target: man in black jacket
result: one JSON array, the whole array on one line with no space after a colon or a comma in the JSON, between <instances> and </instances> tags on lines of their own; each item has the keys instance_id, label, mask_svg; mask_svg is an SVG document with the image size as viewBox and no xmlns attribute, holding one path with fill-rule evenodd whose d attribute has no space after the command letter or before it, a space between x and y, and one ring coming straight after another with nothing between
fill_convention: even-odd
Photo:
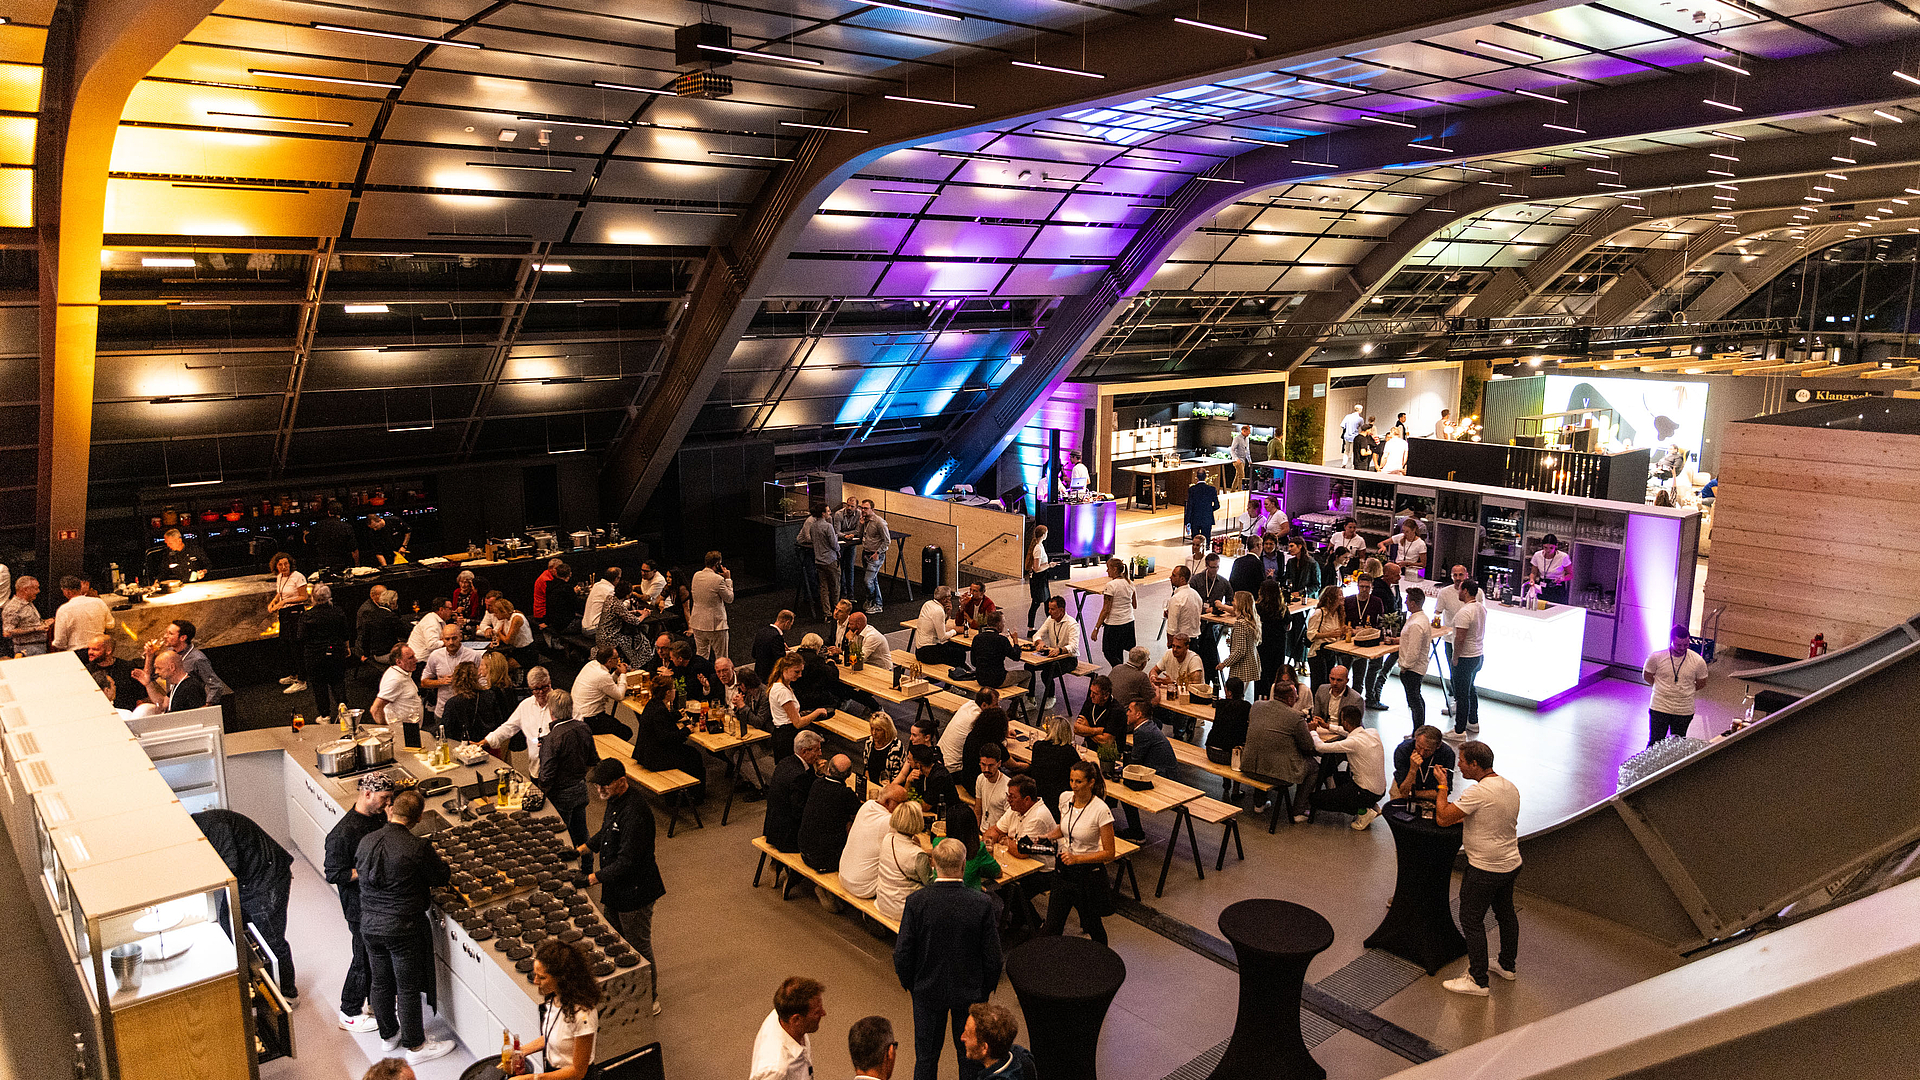
<instances>
[{"instance_id":1,"label":"man in black jacket","mask_svg":"<svg viewBox=\"0 0 1920 1080\"><path fill-rule=\"evenodd\" d=\"M428 1041L424 1031L421 994L431 990L434 980L434 961L426 916L431 889L448 884L451 871L429 843L409 831L424 811L425 799L411 789L396 796L387 811L387 824L362 839L355 860L360 890L361 926L370 961L372 1005L385 1053L405 1048L409 1066L442 1057L455 1047L453 1040Z\"/></svg>"},{"instance_id":2,"label":"man in black jacket","mask_svg":"<svg viewBox=\"0 0 1920 1080\"><path fill-rule=\"evenodd\" d=\"M847 755L840 754L831 759L824 777L810 786L798 833L798 847L807 865L820 872L837 872L850 826L864 799L847 786L847 778L853 773L853 763Z\"/></svg>"},{"instance_id":3,"label":"man in black jacket","mask_svg":"<svg viewBox=\"0 0 1920 1080\"><path fill-rule=\"evenodd\" d=\"M764 836L777 851L798 853L800 828L810 790L815 778L815 767L821 753L822 737L809 728L798 733L794 740L794 753L777 763L767 796Z\"/></svg>"},{"instance_id":4,"label":"man in black jacket","mask_svg":"<svg viewBox=\"0 0 1920 1080\"><path fill-rule=\"evenodd\" d=\"M651 920L655 902L666 892L655 856L656 825L651 807L631 788L622 763L614 759L602 759L589 774L589 782L606 802L602 829L578 849L583 856L590 851L599 853L599 869L588 877L589 885L601 885L601 903L624 938L647 960L651 974L654 1016L660 1013L657 970L652 947Z\"/></svg>"},{"instance_id":5,"label":"man in black jacket","mask_svg":"<svg viewBox=\"0 0 1920 1080\"><path fill-rule=\"evenodd\" d=\"M968 889L962 884L966 852L958 840L942 840L931 854L937 880L912 894L905 903L894 951L894 965L901 985L912 994L916 1059L913 1080L937 1080L943 1041L941 1027L950 1024L962 1080L977 1077L981 1066L967 1057L961 1040L971 1005L988 1000L999 981L1003 966L995 903L982 892Z\"/></svg>"},{"instance_id":6,"label":"man in black jacket","mask_svg":"<svg viewBox=\"0 0 1920 1080\"><path fill-rule=\"evenodd\" d=\"M586 814L589 797L587 787L589 773L600 760L593 735L586 721L574 716L572 698L566 692L556 690L549 694L547 708L553 724L540 740L538 774L541 789L565 821L570 841L577 846L585 843L588 837Z\"/></svg>"},{"instance_id":7,"label":"man in black jacket","mask_svg":"<svg viewBox=\"0 0 1920 1080\"><path fill-rule=\"evenodd\" d=\"M407 637L408 629L396 610L398 594L377 583L371 588L367 599L356 612L356 643L361 657L370 660L386 657L396 644Z\"/></svg>"},{"instance_id":8,"label":"man in black jacket","mask_svg":"<svg viewBox=\"0 0 1920 1080\"><path fill-rule=\"evenodd\" d=\"M292 856L253 820L229 810L211 809L192 815L194 821L236 879L244 922L254 925L276 958L281 989L290 1004L297 1002L298 994L293 957L285 936L290 895Z\"/></svg>"},{"instance_id":9,"label":"man in black jacket","mask_svg":"<svg viewBox=\"0 0 1920 1080\"><path fill-rule=\"evenodd\" d=\"M753 641L751 654L754 661L754 669L764 682L771 682L774 664L787 653L786 633L794 626L795 613L782 609L771 624L761 627Z\"/></svg>"},{"instance_id":10,"label":"man in black jacket","mask_svg":"<svg viewBox=\"0 0 1920 1080\"><path fill-rule=\"evenodd\" d=\"M377 1021L365 1010L369 1000L370 966L361 929L361 909L355 859L360 841L386 824L386 809L392 800L396 786L385 773L373 773L360 778L356 802L339 820L326 836L323 878L337 888L350 935L352 954L347 975L342 987L339 1022L341 1029L362 1034L377 1029Z\"/></svg>"}]
</instances>

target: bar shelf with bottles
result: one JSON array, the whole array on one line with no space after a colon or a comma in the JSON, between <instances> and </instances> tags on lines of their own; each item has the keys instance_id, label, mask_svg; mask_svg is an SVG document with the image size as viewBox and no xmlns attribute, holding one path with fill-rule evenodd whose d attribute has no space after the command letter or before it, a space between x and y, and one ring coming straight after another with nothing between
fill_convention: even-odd
<instances>
[{"instance_id":1,"label":"bar shelf with bottles","mask_svg":"<svg viewBox=\"0 0 1920 1080\"><path fill-rule=\"evenodd\" d=\"M1568 603L1585 611L1583 659L1637 670L1649 654L1665 647L1671 625L1688 620L1697 562L1700 519L1697 511L1413 477L1391 477L1332 467L1271 460L1255 463L1254 490L1277 503L1310 534L1349 514L1376 545L1402 517L1417 511L1430 546L1428 577L1445 580L1452 565L1465 565L1481 581L1493 603L1523 587L1527 565L1550 534L1573 561Z\"/></svg>"},{"instance_id":2,"label":"bar shelf with bottles","mask_svg":"<svg viewBox=\"0 0 1920 1080\"><path fill-rule=\"evenodd\" d=\"M301 551L303 531L324 517L327 502L338 501L347 522L363 532L368 518L377 513L412 534L414 550L439 550L440 542L439 516L432 479L418 476L394 476L372 480L299 486L268 484L223 488L219 494L178 497L177 493L142 493L137 506L148 548L159 545L166 530L177 527L187 541L201 544L217 577L224 571L255 572L275 550Z\"/></svg>"}]
</instances>

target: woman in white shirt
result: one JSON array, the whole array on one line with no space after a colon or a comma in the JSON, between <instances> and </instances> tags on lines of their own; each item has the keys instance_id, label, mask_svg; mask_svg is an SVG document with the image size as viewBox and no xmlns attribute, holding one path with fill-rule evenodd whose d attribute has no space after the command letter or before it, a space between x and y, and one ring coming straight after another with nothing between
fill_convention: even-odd
<instances>
[{"instance_id":1,"label":"woman in white shirt","mask_svg":"<svg viewBox=\"0 0 1920 1080\"><path fill-rule=\"evenodd\" d=\"M1333 655L1324 648L1327 644L1347 638L1351 632L1344 620L1344 597L1339 585L1331 585L1322 590L1316 607L1309 615L1307 621L1308 656L1312 688L1325 684L1334 661Z\"/></svg>"},{"instance_id":2,"label":"woman in white shirt","mask_svg":"<svg viewBox=\"0 0 1920 1080\"><path fill-rule=\"evenodd\" d=\"M523 1055L543 1054L547 1069L531 1074L530 1080L584 1080L593 1064L601 990L592 975L583 952L556 937L549 937L537 947L532 975L534 986L545 998L540 1011L540 1036L521 1047Z\"/></svg>"},{"instance_id":3,"label":"woman in white shirt","mask_svg":"<svg viewBox=\"0 0 1920 1080\"><path fill-rule=\"evenodd\" d=\"M1105 587L1101 614L1091 633L1093 641L1100 642L1104 631L1103 653L1110 667L1118 667L1136 642L1134 619L1135 588L1126 575L1126 565L1122 560L1114 558L1107 561L1109 580Z\"/></svg>"},{"instance_id":4,"label":"woman in white shirt","mask_svg":"<svg viewBox=\"0 0 1920 1080\"><path fill-rule=\"evenodd\" d=\"M1070 790L1060 796L1057 823L1049 838L1061 841L1057 865L1059 881L1052 891L1042 934L1062 935L1069 909L1077 909L1082 929L1096 942L1106 944L1107 938L1101 919L1114 909L1104 866L1116 859L1114 817L1104 799L1105 783L1096 764L1082 760L1070 766Z\"/></svg>"},{"instance_id":5,"label":"woman in white shirt","mask_svg":"<svg viewBox=\"0 0 1920 1080\"><path fill-rule=\"evenodd\" d=\"M538 656L532 652L533 636L531 625L524 615L515 610L511 602L502 596L488 600L488 619L493 622L491 637L493 648L504 653L525 671L538 664Z\"/></svg>"},{"instance_id":6,"label":"woman in white shirt","mask_svg":"<svg viewBox=\"0 0 1920 1080\"><path fill-rule=\"evenodd\" d=\"M912 893L933 880L930 859L916 839L926 829L925 813L918 802L906 802L895 809L890 819L891 830L881 844L874 901L879 911L890 919L900 920L906 900Z\"/></svg>"},{"instance_id":7,"label":"woman in white shirt","mask_svg":"<svg viewBox=\"0 0 1920 1080\"><path fill-rule=\"evenodd\" d=\"M776 665L773 680L768 689L769 711L774 725L773 740L770 749L776 763L791 754L794 738L799 731L832 714L830 709L820 708L802 713L791 684L800 678L804 669L804 662L799 656L787 655Z\"/></svg>"},{"instance_id":8,"label":"woman in white shirt","mask_svg":"<svg viewBox=\"0 0 1920 1080\"><path fill-rule=\"evenodd\" d=\"M275 576L275 587L267 605L267 611L278 614L278 637L294 673L279 679L287 694L299 693L307 688L303 648L299 631L301 618L308 595L308 580L295 569L293 558L285 553L276 553L270 560L270 567Z\"/></svg>"},{"instance_id":9,"label":"woman in white shirt","mask_svg":"<svg viewBox=\"0 0 1920 1080\"><path fill-rule=\"evenodd\" d=\"M1051 594L1051 583L1048 577L1049 558L1045 542L1050 530L1044 525L1039 525L1035 527L1033 543L1029 553L1026 569L1029 575L1030 603L1028 618L1028 629L1030 638L1038 624L1037 620L1044 611Z\"/></svg>"},{"instance_id":10,"label":"woman in white shirt","mask_svg":"<svg viewBox=\"0 0 1920 1080\"><path fill-rule=\"evenodd\" d=\"M1428 545L1419 535L1417 522L1412 516L1401 520L1401 534L1382 543L1382 550L1388 553L1391 560L1400 564L1405 571L1412 573L1424 570L1427 560Z\"/></svg>"}]
</instances>

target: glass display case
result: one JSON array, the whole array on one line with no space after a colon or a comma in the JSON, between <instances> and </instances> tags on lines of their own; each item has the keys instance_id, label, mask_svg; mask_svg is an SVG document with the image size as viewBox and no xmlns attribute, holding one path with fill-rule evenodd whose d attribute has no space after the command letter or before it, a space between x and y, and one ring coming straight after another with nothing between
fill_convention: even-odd
<instances>
[{"instance_id":1,"label":"glass display case","mask_svg":"<svg viewBox=\"0 0 1920 1080\"><path fill-rule=\"evenodd\" d=\"M218 705L134 719L127 725L162 778L190 814L226 806L226 781L222 713Z\"/></svg>"},{"instance_id":2,"label":"glass display case","mask_svg":"<svg viewBox=\"0 0 1920 1080\"><path fill-rule=\"evenodd\" d=\"M235 977L241 955L235 944L233 915L239 911L237 893L225 864L185 818L194 835L190 841L109 860L91 860L75 867L65 861L71 846L121 852L146 845L140 837L156 835L144 828L133 838L113 838L101 827L108 819L57 830L50 847L53 863L49 873L62 877L65 906L61 923L74 960L81 965L93 1005L111 1013L212 980Z\"/></svg>"},{"instance_id":3,"label":"glass display case","mask_svg":"<svg viewBox=\"0 0 1920 1080\"><path fill-rule=\"evenodd\" d=\"M797 520L808 516L813 503L825 503L830 509L835 508L840 500L840 477L836 474L809 474L801 476L766 482L762 485L762 515L780 520Z\"/></svg>"}]
</instances>

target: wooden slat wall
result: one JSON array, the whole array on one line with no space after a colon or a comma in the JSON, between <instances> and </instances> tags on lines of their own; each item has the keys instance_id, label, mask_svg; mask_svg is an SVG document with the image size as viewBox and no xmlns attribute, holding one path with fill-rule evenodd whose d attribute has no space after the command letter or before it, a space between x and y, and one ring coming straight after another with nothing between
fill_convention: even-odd
<instances>
[{"instance_id":1,"label":"wooden slat wall","mask_svg":"<svg viewBox=\"0 0 1920 1080\"><path fill-rule=\"evenodd\" d=\"M910 575L919 584L920 551L927 544L938 544L946 551L946 584L957 588L960 558L985 547L985 553L967 565L971 569L1010 578L1023 578L1023 557L1029 525L1025 515L956 504L942 500L850 483L843 485L844 497L859 500L872 499L896 532L912 533L907 556ZM992 543L1002 533L1012 534L1012 538ZM889 555L888 572L894 568L893 557Z\"/></svg>"},{"instance_id":2,"label":"wooden slat wall","mask_svg":"<svg viewBox=\"0 0 1920 1080\"><path fill-rule=\"evenodd\" d=\"M1727 424L1719 450L1719 479L1705 596L1708 610L1724 605L1719 643L1792 658L1804 657L1813 634L1822 633L1832 649L1852 645L1920 611L1920 579L1907 563L1920 521L1920 437L1745 423Z\"/></svg>"}]
</instances>

